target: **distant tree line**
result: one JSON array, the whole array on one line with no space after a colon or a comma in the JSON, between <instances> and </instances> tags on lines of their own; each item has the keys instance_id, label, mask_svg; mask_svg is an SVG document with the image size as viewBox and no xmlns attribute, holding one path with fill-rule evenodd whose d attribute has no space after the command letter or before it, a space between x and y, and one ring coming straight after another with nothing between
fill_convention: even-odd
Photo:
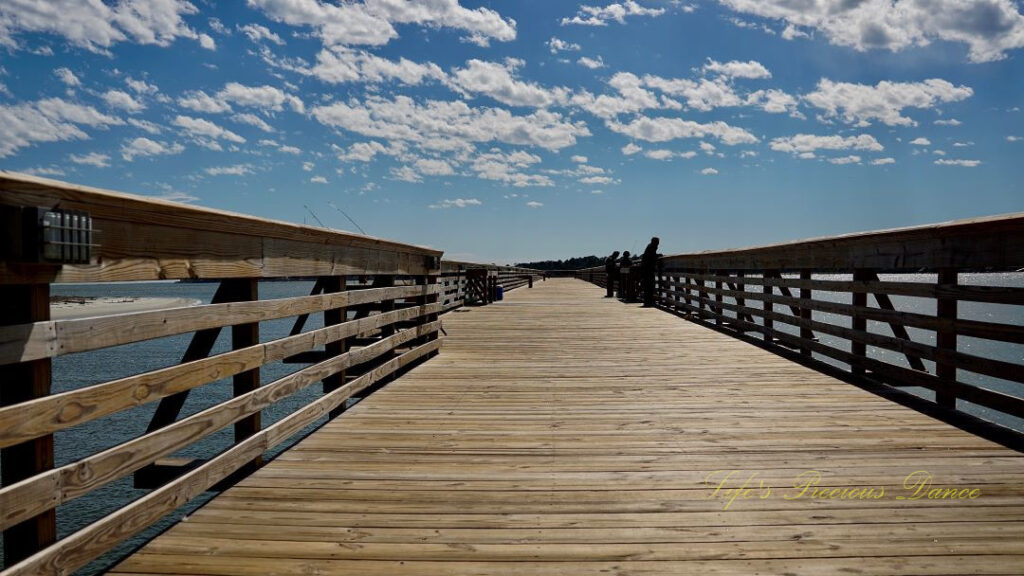
<instances>
[{"instance_id":1,"label":"distant tree line","mask_svg":"<svg viewBox=\"0 0 1024 576\"><path fill-rule=\"evenodd\" d=\"M575 257L564 260L550 260L531 262L516 263L515 266L540 270L574 270L588 268L598 266L604 264L604 257L592 256Z\"/></svg>"}]
</instances>

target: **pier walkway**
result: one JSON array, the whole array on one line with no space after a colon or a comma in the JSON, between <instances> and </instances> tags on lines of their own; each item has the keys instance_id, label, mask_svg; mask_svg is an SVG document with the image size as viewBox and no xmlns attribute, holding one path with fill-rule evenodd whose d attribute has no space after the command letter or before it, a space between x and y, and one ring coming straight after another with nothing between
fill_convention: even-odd
<instances>
[{"instance_id":1,"label":"pier walkway","mask_svg":"<svg viewBox=\"0 0 1024 576\"><path fill-rule=\"evenodd\" d=\"M350 574L354 575L575 574L1024 574L1024 455L744 342L661 311L605 299L600 288L576 279L550 279L487 307L459 309L442 317L447 334L441 354L392 382L216 498L114 568L120 574ZM820 477L817 496L793 486ZM956 488L955 499L933 489Z\"/></svg>"}]
</instances>

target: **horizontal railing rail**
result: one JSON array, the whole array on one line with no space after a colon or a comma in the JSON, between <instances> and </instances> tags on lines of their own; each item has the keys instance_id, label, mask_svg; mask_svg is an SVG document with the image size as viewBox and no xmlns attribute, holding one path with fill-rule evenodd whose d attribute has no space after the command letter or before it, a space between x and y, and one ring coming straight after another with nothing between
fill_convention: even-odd
<instances>
[{"instance_id":1,"label":"horizontal railing rail","mask_svg":"<svg viewBox=\"0 0 1024 576\"><path fill-rule=\"evenodd\" d=\"M442 303L444 312L468 304L485 304L493 300L495 287L500 286L506 292L525 286L532 286L534 281L545 279L542 271L526 268L444 260L441 264Z\"/></svg>"},{"instance_id":2,"label":"horizontal railing rail","mask_svg":"<svg viewBox=\"0 0 1024 576\"><path fill-rule=\"evenodd\" d=\"M1024 429L1024 213L926 226L832 237L747 249L674 255L661 258L656 277L656 300L661 307L691 320L760 341L763 345L825 370L839 369L854 377L910 390L944 408L959 410L1019 432ZM578 271L577 277L605 287L607 280L603 267ZM635 265L629 279L619 278L618 283L639 281Z\"/></svg>"},{"instance_id":3,"label":"horizontal railing rail","mask_svg":"<svg viewBox=\"0 0 1024 576\"><path fill-rule=\"evenodd\" d=\"M70 573L130 538L209 489L237 479L258 467L265 455L310 427L343 413L345 407L439 350L439 315L443 309L439 251L372 238L208 210L0 172L0 217L5 225L0 266L0 526L3 530L5 574ZM161 280L175 279L215 282L216 292L203 305L79 318L50 318L51 288L62 283ZM134 475L135 486L155 489L57 540L56 509ZM53 389L53 363L73 353L76 362L114 351L122 354L126 375L95 383L86 373L65 377L83 384ZM146 431L120 435L113 445L85 449L55 442L75 443L73 433L85 427L130 421L151 415ZM161 350L188 342L178 361L158 366L137 357L132 348L152 341ZM282 292L275 280L305 278L302 294L260 300L260 290ZM197 407L195 392L213 389ZM171 457L205 451L203 458ZM216 342L230 332L229 345Z\"/></svg>"}]
</instances>

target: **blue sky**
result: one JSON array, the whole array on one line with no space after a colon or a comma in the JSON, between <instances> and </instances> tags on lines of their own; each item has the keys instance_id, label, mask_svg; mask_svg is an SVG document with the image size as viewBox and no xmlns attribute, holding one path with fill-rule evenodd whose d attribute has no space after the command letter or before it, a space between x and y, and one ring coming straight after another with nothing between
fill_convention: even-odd
<instances>
[{"instance_id":1,"label":"blue sky","mask_svg":"<svg viewBox=\"0 0 1024 576\"><path fill-rule=\"evenodd\" d=\"M312 221L306 205L328 226L352 231L344 210L369 234L439 248L452 258L504 263L642 248L651 234L661 235L663 250L670 253L733 247L1024 210L1024 16L1014 0L763 0L579 2L533 0L497 2L420 1L227 0L4 0L0 5L0 168L295 222Z\"/></svg>"}]
</instances>

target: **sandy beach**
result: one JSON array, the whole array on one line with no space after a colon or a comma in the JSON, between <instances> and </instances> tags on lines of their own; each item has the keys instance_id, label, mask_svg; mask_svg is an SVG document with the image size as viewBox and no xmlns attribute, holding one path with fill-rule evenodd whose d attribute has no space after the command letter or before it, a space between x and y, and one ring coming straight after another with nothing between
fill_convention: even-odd
<instances>
[{"instance_id":1,"label":"sandy beach","mask_svg":"<svg viewBox=\"0 0 1024 576\"><path fill-rule=\"evenodd\" d=\"M93 298L67 297L62 300L51 303L51 319L58 320L111 315L118 314L150 311L199 305L201 301L197 299L185 298L159 298L109 297Z\"/></svg>"}]
</instances>

